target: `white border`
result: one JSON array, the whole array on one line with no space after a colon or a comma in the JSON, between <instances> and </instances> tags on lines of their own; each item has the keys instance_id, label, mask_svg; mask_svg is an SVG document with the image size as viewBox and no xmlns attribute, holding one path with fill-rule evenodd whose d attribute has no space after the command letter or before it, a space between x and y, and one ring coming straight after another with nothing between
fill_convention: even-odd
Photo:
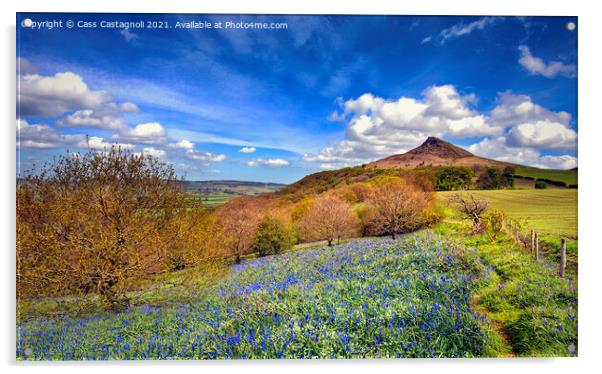
<instances>
[{"instance_id":1,"label":"white border","mask_svg":"<svg viewBox=\"0 0 602 374\"><path fill-rule=\"evenodd\" d=\"M78 373L83 370L93 373L103 373L107 370L123 372L137 370L134 366L143 366L145 371L158 372L163 369L182 371L257 372L281 372L292 373L312 371L364 372L374 369L384 372L427 370L455 373L505 373L519 369L567 373L591 370L602 356L599 352L601 330L598 316L600 309L600 270L602 247L598 242L600 213L602 209L598 191L602 186L601 170L602 154L602 119L600 115L600 69L602 62L600 47L602 34L600 14L591 0L541 1L511 0L414 0L410 1L372 0L365 2L354 2L350 0L322 0L318 2L305 1L225 0L206 2L196 2L189 0L140 1L132 0L76 1L70 0L5 0L0 3L2 24L2 59L0 60L3 86L1 104L4 122L2 128L2 212L0 223L4 245L2 249L4 270L1 278L4 298L0 311L3 323L0 356L7 371ZM579 40L579 231L580 240L579 301L579 359L446 360L314 361L151 362L69 363L27 364L15 363L14 305L15 181L15 15L16 11L28 12L227 13L282 14L403 14L426 15L553 15L578 16Z\"/></svg>"}]
</instances>

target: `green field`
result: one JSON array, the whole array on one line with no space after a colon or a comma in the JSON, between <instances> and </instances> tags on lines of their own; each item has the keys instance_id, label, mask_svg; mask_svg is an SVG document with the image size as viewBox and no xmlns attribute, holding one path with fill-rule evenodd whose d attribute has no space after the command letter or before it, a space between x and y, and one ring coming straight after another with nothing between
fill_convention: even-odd
<instances>
[{"instance_id":1,"label":"green field","mask_svg":"<svg viewBox=\"0 0 602 374\"><path fill-rule=\"evenodd\" d=\"M195 197L201 201L203 205L209 208L213 208L224 204L234 198L238 196L236 195L213 194L196 194Z\"/></svg>"},{"instance_id":2,"label":"green field","mask_svg":"<svg viewBox=\"0 0 602 374\"><path fill-rule=\"evenodd\" d=\"M571 238L577 238L577 198L578 192L574 189L551 189L539 190L534 189L530 190L488 190L470 191L476 196L488 200L493 208L501 210L508 216L515 219L526 219L527 228L535 230L544 235L553 236L565 236ZM444 199L453 192L440 192L437 194Z\"/></svg>"},{"instance_id":3,"label":"green field","mask_svg":"<svg viewBox=\"0 0 602 374\"><path fill-rule=\"evenodd\" d=\"M574 184L574 185L578 184L578 170L564 170L542 169L526 167L516 167L516 175L517 175L535 178L542 178L566 183L568 185Z\"/></svg>"}]
</instances>

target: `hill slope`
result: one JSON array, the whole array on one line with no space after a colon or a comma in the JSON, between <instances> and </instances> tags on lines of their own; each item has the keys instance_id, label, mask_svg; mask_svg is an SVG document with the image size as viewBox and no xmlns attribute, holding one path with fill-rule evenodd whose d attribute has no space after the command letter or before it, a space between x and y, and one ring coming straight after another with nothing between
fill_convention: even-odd
<instances>
[{"instance_id":1,"label":"hill slope","mask_svg":"<svg viewBox=\"0 0 602 374\"><path fill-rule=\"evenodd\" d=\"M503 167L513 165L509 163L498 161L477 156L459 147L435 137L428 137L422 145L403 154L393 155L367 164L366 167L371 168L382 168L386 169L393 168L411 168L437 166L460 166L471 167L475 166L490 167Z\"/></svg>"},{"instance_id":2,"label":"hill slope","mask_svg":"<svg viewBox=\"0 0 602 374\"><path fill-rule=\"evenodd\" d=\"M368 181L379 176L402 176L409 173L416 173L435 174L438 168L449 166L477 167L481 169L492 167L500 169L511 165L516 168L516 178L524 183L530 184L527 188L533 188L534 181L539 178L545 181L554 181L575 187L577 182L577 169L563 170L541 169L530 167L479 157L462 148L435 137L429 137L422 145L403 154L393 155L364 165L320 172L308 175L300 180L281 189L278 193L293 200L297 200L307 195L321 193L342 184L349 184Z\"/></svg>"}]
</instances>

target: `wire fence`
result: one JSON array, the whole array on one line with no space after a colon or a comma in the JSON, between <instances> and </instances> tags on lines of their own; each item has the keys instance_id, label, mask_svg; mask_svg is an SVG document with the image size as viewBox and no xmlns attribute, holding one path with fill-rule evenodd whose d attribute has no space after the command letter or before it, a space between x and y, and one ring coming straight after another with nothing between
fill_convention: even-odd
<instances>
[{"instance_id":1,"label":"wire fence","mask_svg":"<svg viewBox=\"0 0 602 374\"><path fill-rule=\"evenodd\" d=\"M541 240L539 234L536 230L526 230L524 222L508 218L503 221L505 222L503 226L506 233L513 239L514 243L526 250L529 250L536 260L540 260L544 251L547 253L551 252L550 243ZM553 260L558 261L558 275L565 278L567 269L567 242L566 238L562 237L560 239L559 258Z\"/></svg>"}]
</instances>

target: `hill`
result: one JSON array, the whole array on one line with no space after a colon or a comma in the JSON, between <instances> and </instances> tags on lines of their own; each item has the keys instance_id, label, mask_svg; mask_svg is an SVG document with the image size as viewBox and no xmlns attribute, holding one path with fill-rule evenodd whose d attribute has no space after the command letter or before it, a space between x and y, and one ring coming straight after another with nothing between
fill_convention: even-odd
<instances>
[{"instance_id":1,"label":"hill","mask_svg":"<svg viewBox=\"0 0 602 374\"><path fill-rule=\"evenodd\" d=\"M370 163L365 166L368 168L382 168L386 169L393 168L411 168L441 166L457 166L472 167L476 166L483 167L497 167L514 166L513 164L480 157L473 154L459 147L435 137L428 137L425 142L418 147L411 150L405 153L393 155Z\"/></svg>"},{"instance_id":2,"label":"hill","mask_svg":"<svg viewBox=\"0 0 602 374\"><path fill-rule=\"evenodd\" d=\"M403 154L394 155L359 166L342 168L337 170L324 171L308 175L296 182L283 188L279 193L295 200L307 195L321 193L342 184L348 184L368 181L379 176L402 176L411 173L430 174L434 178L438 170L450 166L484 170L488 168L502 169L509 166L515 167L515 183L518 188L533 188L536 180L543 180L552 187L577 187L577 169L565 170L541 169L499 161L477 156L462 148L435 137L428 137L423 144Z\"/></svg>"}]
</instances>

